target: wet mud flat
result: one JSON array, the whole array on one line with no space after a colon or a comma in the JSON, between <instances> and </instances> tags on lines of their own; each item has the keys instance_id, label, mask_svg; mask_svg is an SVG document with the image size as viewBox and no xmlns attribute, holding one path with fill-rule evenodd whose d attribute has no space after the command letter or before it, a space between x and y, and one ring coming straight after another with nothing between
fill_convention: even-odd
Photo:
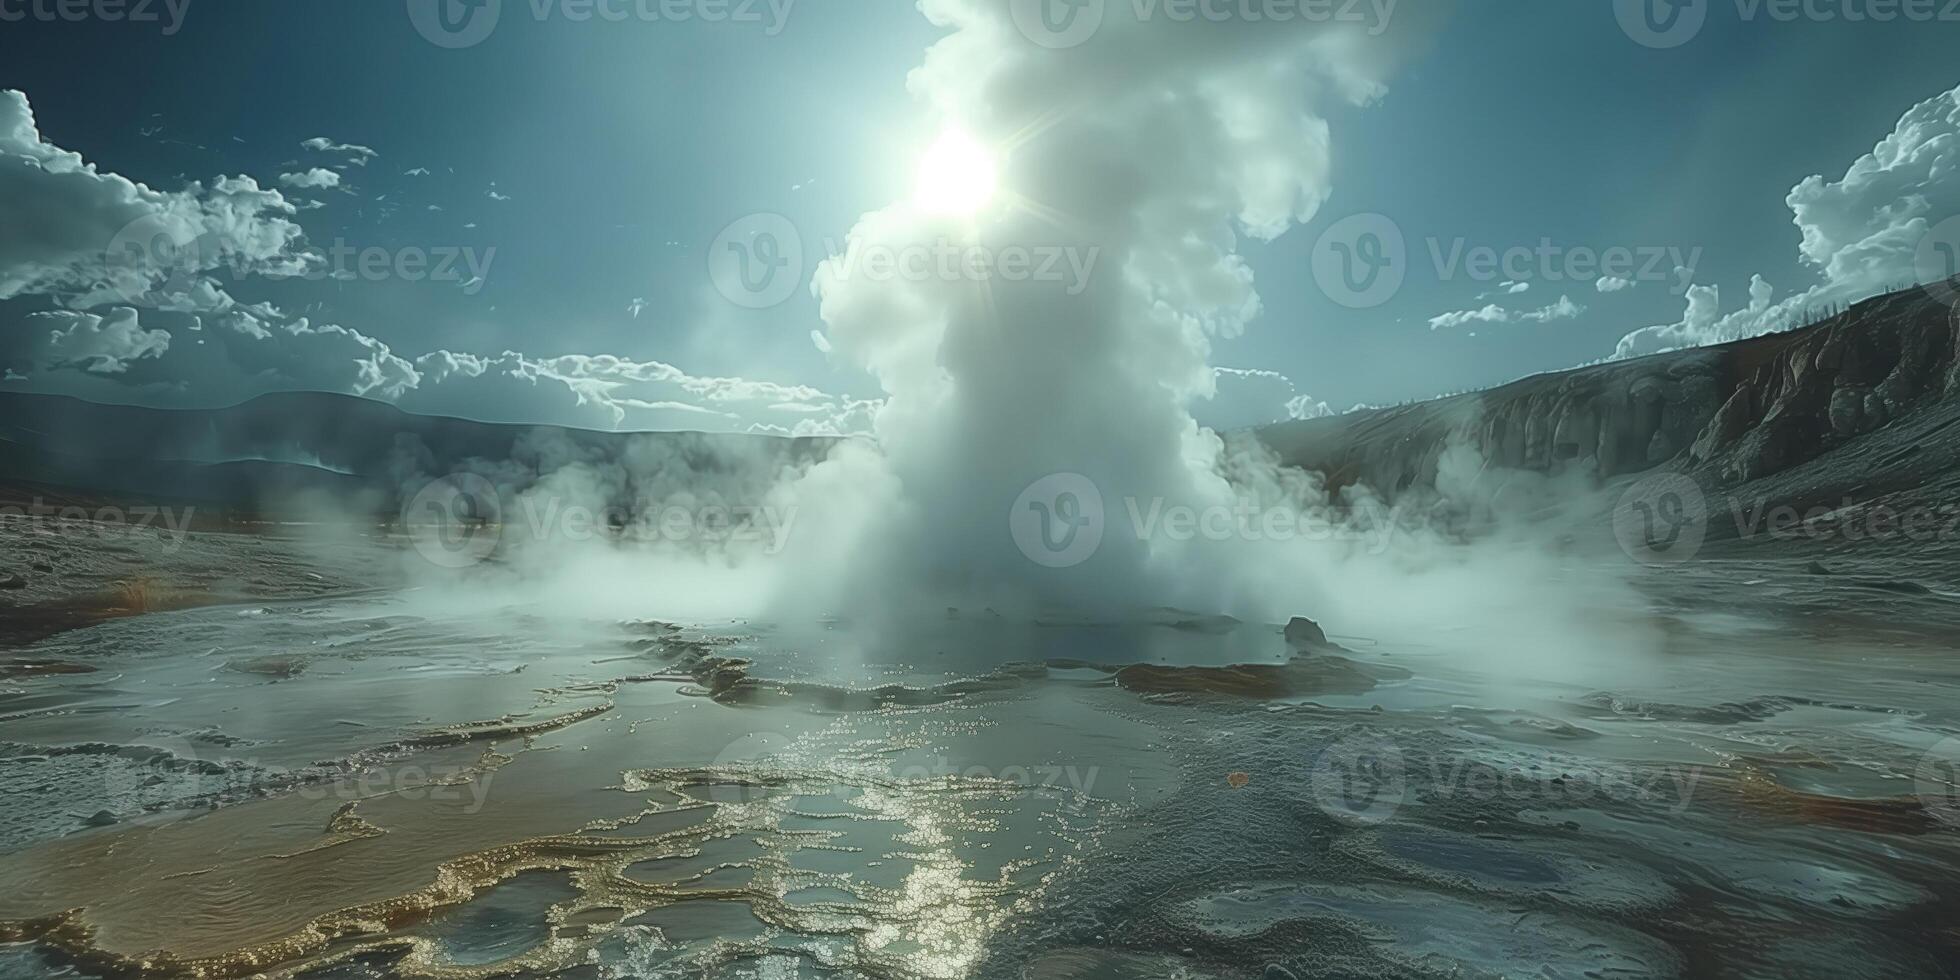
<instances>
[{"instance_id":1,"label":"wet mud flat","mask_svg":"<svg viewBox=\"0 0 1960 980\"><path fill-rule=\"evenodd\" d=\"M1740 600L1658 610L1667 668L1612 675L1491 670L1461 655L1462 637L1333 637L1341 649L1291 646L1279 626L1146 613L1129 622L1008 622L969 611L874 634L850 623L676 625L652 621L570 621L520 606L449 605L408 594L309 599L153 613L58 634L12 652L25 661L88 664L90 672L31 672L0 681L0 976L615 977L663 975L941 977L1945 976L1960 959L1960 799L1950 782L1960 754L1960 679L1937 629L1869 635L1776 616L1751 617Z\"/></svg>"}]
</instances>

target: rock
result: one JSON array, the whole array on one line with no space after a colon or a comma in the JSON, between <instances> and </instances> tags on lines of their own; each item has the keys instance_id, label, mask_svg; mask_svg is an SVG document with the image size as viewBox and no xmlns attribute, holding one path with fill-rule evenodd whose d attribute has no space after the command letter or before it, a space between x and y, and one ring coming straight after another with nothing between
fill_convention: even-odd
<instances>
[{"instance_id":1,"label":"rock","mask_svg":"<svg viewBox=\"0 0 1960 980\"><path fill-rule=\"evenodd\" d=\"M1865 416L1865 389L1853 386L1837 388L1832 394L1828 409L1829 422L1833 432L1843 439L1860 432Z\"/></svg>"},{"instance_id":2,"label":"rock","mask_svg":"<svg viewBox=\"0 0 1960 980\"><path fill-rule=\"evenodd\" d=\"M1753 408L1752 390L1744 385L1736 389L1703 430L1690 449L1691 456L1697 460L1708 460L1735 442L1747 428Z\"/></svg>"},{"instance_id":3,"label":"rock","mask_svg":"<svg viewBox=\"0 0 1960 980\"><path fill-rule=\"evenodd\" d=\"M17 574L0 575L0 589L9 590L15 590L24 589L27 585L27 581L24 577Z\"/></svg>"},{"instance_id":4,"label":"rock","mask_svg":"<svg viewBox=\"0 0 1960 980\"><path fill-rule=\"evenodd\" d=\"M1312 620L1302 617L1295 617L1285 626L1284 635L1288 646L1295 650L1331 649L1332 646L1322 628Z\"/></svg>"},{"instance_id":5,"label":"rock","mask_svg":"<svg viewBox=\"0 0 1960 980\"><path fill-rule=\"evenodd\" d=\"M298 676L306 670L306 661L291 657L270 656L258 658L231 661L226 664L228 669L239 672L281 679L290 679Z\"/></svg>"},{"instance_id":6,"label":"rock","mask_svg":"<svg viewBox=\"0 0 1960 980\"><path fill-rule=\"evenodd\" d=\"M105 827L119 823L119 819L113 812L106 810L99 810L87 818L85 822L89 827Z\"/></svg>"}]
</instances>

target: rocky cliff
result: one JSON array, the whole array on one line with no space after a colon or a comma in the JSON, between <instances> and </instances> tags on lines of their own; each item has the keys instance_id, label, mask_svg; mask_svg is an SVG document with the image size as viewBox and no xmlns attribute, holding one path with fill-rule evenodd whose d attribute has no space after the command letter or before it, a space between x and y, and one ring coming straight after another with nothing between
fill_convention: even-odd
<instances>
[{"instance_id":1,"label":"rocky cliff","mask_svg":"<svg viewBox=\"0 0 1960 980\"><path fill-rule=\"evenodd\" d=\"M1332 488L1360 482L1388 494L1435 484L1445 450L1459 442L1477 449L1491 466L1553 474L1577 469L1603 480L1666 466L1694 474L1706 485L1725 489L1783 474L1900 423L1952 411L1960 393L1960 315L1930 290L1916 287L1864 302L1809 327L1749 340L1536 376L1490 390L1417 404L1268 427L1257 434L1288 463L1325 473Z\"/></svg>"}]
</instances>

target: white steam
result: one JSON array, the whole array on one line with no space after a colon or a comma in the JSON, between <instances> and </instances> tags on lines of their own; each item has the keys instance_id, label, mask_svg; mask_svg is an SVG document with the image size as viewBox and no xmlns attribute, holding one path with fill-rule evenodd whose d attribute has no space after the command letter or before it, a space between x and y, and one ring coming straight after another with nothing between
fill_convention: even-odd
<instances>
[{"instance_id":1,"label":"white steam","mask_svg":"<svg viewBox=\"0 0 1960 980\"><path fill-rule=\"evenodd\" d=\"M1108 3L1101 30L1085 44L1057 51L1029 42L1002 1L924 0L922 10L950 31L909 80L928 113L918 132L921 150L953 131L997 153L998 193L977 213L931 206L895 190L893 205L864 215L850 234L847 256L825 263L816 276L828 351L874 376L885 392L872 442L842 442L819 462L732 487L664 471L649 482L625 462L573 461L525 494L618 500L636 480L769 504L795 522L780 551L637 552L616 547L567 578L566 599L624 598L631 615L679 615L703 609L788 620L839 613L860 623L931 615L948 606L1030 617L1051 610L1118 616L1158 606L1273 623L1298 614L1385 638L1442 637L1488 664L1541 678L1562 664L1587 677L1645 646L1639 611L1614 579L1547 546L1545 508L1573 488L1543 477L1497 472L1466 445L1445 453L1433 488L1328 487L1320 475L1287 468L1253 438L1224 439L1194 422L1188 406L1213 392L1212 339L1239 334L1261 311L1251 272L1236 250L1242 235L1267 240L1312 217L1328 196L1330 163L1326 105L1376 98L1390 69L1429 33L1421 11L1404 4L1389 31L1348 24L1138 21L1130 4ZM1078 474L1092 483L1106 522L1099 546L1082 562L1054 568L1032 559L1010 531L1010 512L1028 487L1057 474ZM1068 254L1088 278L858 275L854 256L941 254L949 244L963 255ZM1227 518L1188 535L1169 531L1176 510ZM1461 547L1465 514L1479 524L1476 546ZM537 552L521 558L554 567L564 556ZM957 185L931 197L965 202ZM1601 629L1623 607L1632 615ZM1589 482L1580 466L1566 480Z\"/></svg>"},{"instance_id":2,"label":"white steam","mask_svg":"<svg viewBox=\"0 0 1960 980\"><path fill-rule=\"evenodd\" d=\"M991 256L1019 249L1095 258L1088 282L955 276L873 281L834 260L818 272L817 287L834 354L871 372L889 396L875 423L879 453L850 453L818 468L798 492L810 522L858 527L850 561L830 580L838 606L861 603L902 583L911 602L922 588L970 604L1118 609L1162 604L1246 612L1246 567L1236 549L1131 535L1120 516L1130 501L1168 500L1199 507L1233 504L1236 493L1219 474L1221 440L1195 424L1187 406L1215 383L1209 360L1212 337L1237 335L1261 310L1250 272L1236 250L1241 234L1269 240L1316 213L1327 193L1330 162L1326 102L1370 100L1410 39L1425 33L1415 14L1374 36L1360 24L1190 23L1139 17L1131 4L1106 4L1101 29L1085 44L1056 51L1031 42L1007 4L984 0L924 0L925 15L953 32L932 48L909 84L931 113L924 131L961 130L1000 152L1001 201L973 220L933 215L905 200L864 216L850 234L851 247L898 253L949 241ZM1008 511L1025 488L1057 472L1087 476L1121 529L1080 566L1050 570L1030 561L1007 532Z\"/></svg>"}]
</instances>

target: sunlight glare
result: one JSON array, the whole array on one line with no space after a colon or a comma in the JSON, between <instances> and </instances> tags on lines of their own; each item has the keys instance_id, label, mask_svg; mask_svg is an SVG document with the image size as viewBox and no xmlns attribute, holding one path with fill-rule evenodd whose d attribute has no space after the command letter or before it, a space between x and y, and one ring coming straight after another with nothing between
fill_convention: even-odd
<instances>
[{"instance_id":1,"label":"sunlight glare","mask_svg":"<svg viewBox=\"0 0 1960 980\"><path fill-rule=\"evenodd\" d=\"M921 156L915 187L915 201L929 213L958 216L971 216L986 206L993 197L997 186L997 165L993 154L970 136L960 130L948 130Z\"/></svg>"}]
</instances>

